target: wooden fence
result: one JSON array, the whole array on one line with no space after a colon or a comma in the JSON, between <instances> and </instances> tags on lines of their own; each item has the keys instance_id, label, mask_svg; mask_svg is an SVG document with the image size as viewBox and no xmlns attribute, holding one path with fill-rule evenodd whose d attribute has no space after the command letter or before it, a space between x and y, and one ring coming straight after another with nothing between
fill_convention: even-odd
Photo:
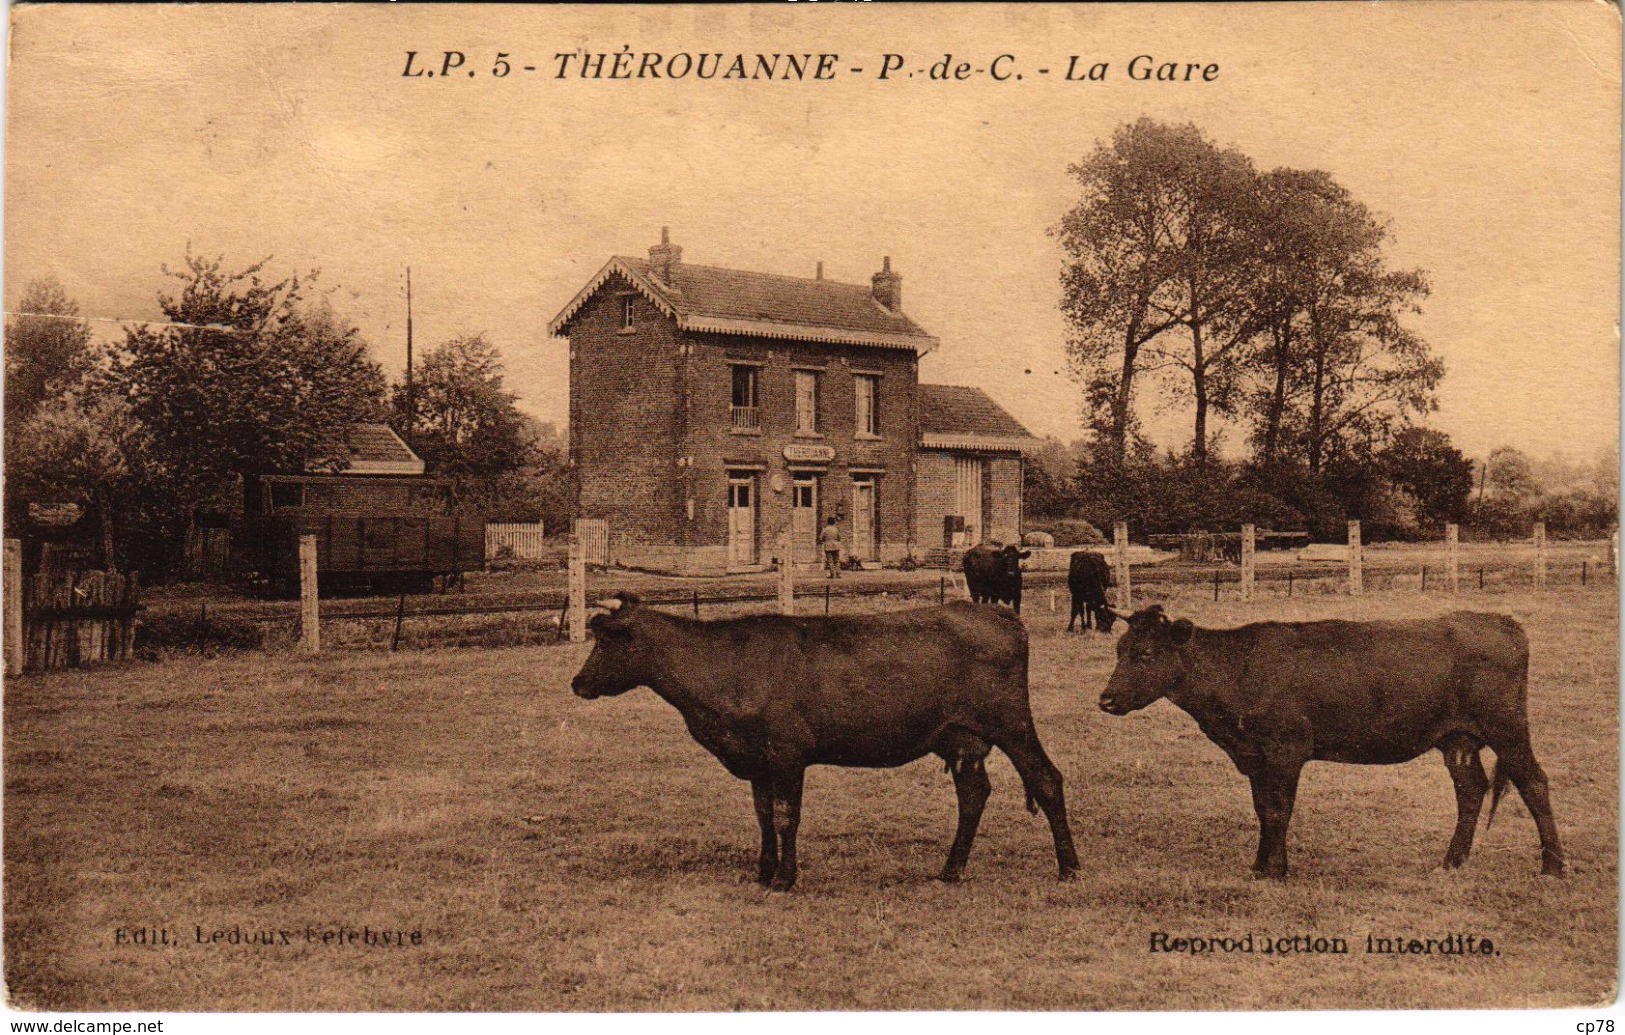
<instances>
[{"instance_id":1,"label":"wooden fence","mask_svg":"<svg viewBox=\"0 0 1625 1035\"><path fill-rule=\"evenodd\" d=\"M138 609L138 577L114 572L84 572L67 579L43 577L25 578L23 589L23 668L31 672L75 667L128 657L133 643L134 619Z\"/></svg>"},{"instance_id":2,"label":"wooden fence","mask_svg":"<svg viewBox=\"0 0 1625 1035\"><path fill-rule=\"evenodd\" d=\"M542 522L528 523L486 523L485 528L485 557L487 562L498 560L540 560L544 555L544 531Z\"/></svg>"}]
</instances>

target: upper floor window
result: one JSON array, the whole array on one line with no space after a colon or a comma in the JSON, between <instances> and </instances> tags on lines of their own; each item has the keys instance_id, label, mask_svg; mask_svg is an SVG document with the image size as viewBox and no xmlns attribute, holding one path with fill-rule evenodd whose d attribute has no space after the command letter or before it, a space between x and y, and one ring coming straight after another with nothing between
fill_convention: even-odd
<instances>
[{"instance_id":1,"label":"upper floor window","mask_svg":"<svg viewBox=\"0 0 1625 1035\"><path fill-rule=\"evenodd\" d=\"M818 374L813 371L797 370L795 376L796 429L798 433L813 434L818 432Z\"/></svg>"},{"instance_id":2,"label":"upper floor window","mask_svg":"<svg viewBox=\"0 0 1625 1035\"><path fill-rule=\"evenodd\" d=\"M758 368L750 365L737 364L732 366L731 427L738 429L760 429L758 393Z\"/></svg>"},{"instance_id":3,"label":"upper floor window","mask_svg":"<svg viewBox=\"0 0 1625 1035\"><path fill-rule=\"evenodd\" d=\"M634 296L626 295L621 298L621 309L620 313L622 329L631 329L634 324Z\"/></svg>"},{"instance_id":4,"label":"upper floor window","mask_svg":"<svg viewBox=\"0 0 1625 1035\"><path fill-rule=\"evenodd\" d=\"M856 407L856 431L858 435L878 436L880 432L880 422L878 410L878 376L859 374L854 376Z\"/></svg>"}]
</instances>

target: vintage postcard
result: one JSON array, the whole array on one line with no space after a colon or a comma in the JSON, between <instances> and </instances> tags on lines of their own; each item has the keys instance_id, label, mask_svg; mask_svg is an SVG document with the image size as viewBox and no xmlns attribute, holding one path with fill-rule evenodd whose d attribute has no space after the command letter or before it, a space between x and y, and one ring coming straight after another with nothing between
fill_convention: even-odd
<instances>
[{"instance_id":1,"label":"vintage postcard","mask_svg":"<svg viewBox=\"0 0 1625 1035\"><path fill-rule=\"evenodd\" d=\"M1620 9L1606 2L1005 5L14 5L9 12L4 211L4 982L12 1016L400 1012L1572 1010L1555 1030L1610 1033L1619 962Z\"/></svg>"}]
</instances>

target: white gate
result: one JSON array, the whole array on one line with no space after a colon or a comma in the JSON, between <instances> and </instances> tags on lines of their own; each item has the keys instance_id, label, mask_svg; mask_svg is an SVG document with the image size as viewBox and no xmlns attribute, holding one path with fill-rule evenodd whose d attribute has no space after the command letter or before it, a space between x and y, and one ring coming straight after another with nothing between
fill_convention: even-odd
<instances>
[{"instance_id":1,"label":"white gate","mask_svg":"<svg viewBox=\"0 0 1625 1035\"><path fill-rule=\"evenodd\" d=\"M485 527L485 557L488 562L501 559L524 560L536 560L542 558L543 544L543 526L541 522L528 523L487 523Z\"/></svg>"},{"instance_id":2,"label":"white gate","mask_svg":"<svg viewBox=\"0 0 1625 1035\"><path fill-rule=\"evenodd\" d=\"M593 519L577 518L574 523L575 540L582 546L586 563L606 566L610 563L609 528L607 519Z\"/></svg>"}]
</instances>

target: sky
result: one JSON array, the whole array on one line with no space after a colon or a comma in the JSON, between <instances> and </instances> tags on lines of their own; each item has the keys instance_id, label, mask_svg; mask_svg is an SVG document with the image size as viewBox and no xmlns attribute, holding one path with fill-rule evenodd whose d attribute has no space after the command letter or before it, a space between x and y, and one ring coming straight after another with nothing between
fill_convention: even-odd
<instances>
[{"instance_id":1,"label":"sky","mask_svg":"<svg viewBox=\"0 0 1625 1035\"><path fill-rule=\"evenodd\" d=\"M7 105L4 300L13 309L28 278L54 274L110 338L124 322L156 319L162 265L178 266L188 250L285 273L317 267L334 308L358 325L388 370L404 362L404 268L412 267L416 346L481 331L499 346L524 410L562 425L567 411L567 348L545 326L612 254L643 254L666 225L688 261L809 277L820 260L831 279L865 284L886 255L903 277L903 308L942 342L921 364L922 380L981 386L1038 435L1079 436L1079 389L1066 375L1058 278L1063 255L1045 232L1078 197L1065 168L1133 118L1191 121L1260 167L1324 168L1392 224L1391 263L1428 270L1434 291L1412 325L1447 363L1439 410L1428 419L1472 456L1501 445L1586 457L1619 439L1620 25L1617 10L1590 1L1423 3L1278 5L613 7L77 6L13 8ZM556 79L556 53L617 51L840 53L835 79L824 82ZM1126 76L1129 59L1218 64L1212 82L1136 82ZM1022 80L932 81L928 66L948 54L982 71L1001 53ZM447 48L469 55L453 77L404 76L408 50L428 69ZM1188 438L1185 416L1146 408L1141 416L1164 445ZM1110 64L1107 82L1065 82L1071 56ZM496 53L538 70L490 77ZM901 55L906 70L878 79L885 53Z\"/></svg>"}]
</instances>

